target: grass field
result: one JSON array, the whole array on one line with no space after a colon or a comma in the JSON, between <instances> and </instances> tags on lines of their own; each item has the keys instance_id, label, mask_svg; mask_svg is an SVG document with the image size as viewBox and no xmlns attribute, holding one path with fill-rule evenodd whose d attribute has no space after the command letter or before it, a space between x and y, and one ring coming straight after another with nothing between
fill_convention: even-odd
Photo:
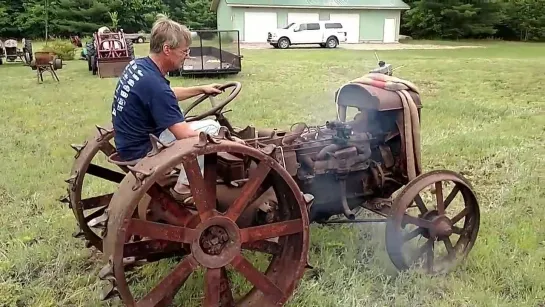
<instances>
[{"instance_id":1,"label":"grass field","mask_svg":"<svg viewBox=\"0 0 545 307\"><path fill-rule=\"evenodd\" d=\"M424 171L443 168L463 173L475 186L481 204L481 228L478 240L466 263L448 276L432 278L414 273L394 274L382 244L384 234L380 226L333 227L312 226L310 263L317 269L306 274L289 304L293 306L537 306L545 303L545 135L545 44L493 43L477 49L381 51L379 57L397 66L404 65L396 74L417 84L422 91L423 109L422 139ZM90 74L85 61L70 61L58 72L61 80L59 85L46 75L44 84L37 84L34 71L19 64L0 65L0 138L0 306L100 306L99 294L105 284L96 277L102 263L93 262L82 241L71 236L76 225L72 212L56 200L67 191L64 180L68 177L74 153L69 144L82 142L94 129L94 125L108 123L115 79L100 79ZM344 83L364 74L375 65L373 52L350 50L318 50L243 50L243 71L233 79L241 81L244 87L238 98L229 105L233 112L227 114L235 124L287 128L294 122L321 123L335 116L333 92ZM220 80L171 78L173 86L226 81ZM138 55L146 55L146 45L137 45ZM119 299L108 303L119 307Z\"/></svg>"}]
</instances>

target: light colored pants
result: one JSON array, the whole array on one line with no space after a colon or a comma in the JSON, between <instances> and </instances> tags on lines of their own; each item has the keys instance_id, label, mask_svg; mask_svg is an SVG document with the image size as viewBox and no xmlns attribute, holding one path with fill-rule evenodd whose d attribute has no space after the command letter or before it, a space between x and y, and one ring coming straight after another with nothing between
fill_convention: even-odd
<instances>
[{"instance_id":1,"label":"light colored pants","mask_svg":"<svg viewBox=\"0 0 545 307\"><path fill-rule=\"evenodd\" d=\"M210 119L204 119L204 120L189 122L190 127L194 130L199 132L203 131L212 136L217 136L221 127L219 123L214 120ZM175 136L167 129L160 134L159 138L161 142L167 143L172 142L176 140ZM177 183L178 184L182 184L189 185L188 179L185 171L182 164L179 166L181 170ZM204 163L204 156L198 156L197 159L199 166L201 170L201 174L203 173Z\"/></svg>"}]
</instances>

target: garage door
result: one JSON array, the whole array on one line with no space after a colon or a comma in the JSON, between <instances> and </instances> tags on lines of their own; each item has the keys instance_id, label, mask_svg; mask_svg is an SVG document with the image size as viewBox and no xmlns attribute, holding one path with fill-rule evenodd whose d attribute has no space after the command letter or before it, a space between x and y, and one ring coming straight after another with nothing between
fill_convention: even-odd
<instances>
[{"instance_id":1,"label":"garage door","mask_svg":"<svg viewBox=\"0 0 545 307\"><path fill-rule=\"evenodd\" d=\"M330 14L330 21L339 22L343 25L343 29L347 32L347 43L358 43L360 34L360 14Z\"/></svg>"},{"instance_id":2,"label":"garage door","mask_svg":"<svg viewBox=\"0 0 545 307\"><path fill-rule=\"evenodd\" d=\"M385 19L384 24L383 42L386 43L391 43L395 42L396 30L396 19Z\"/></svg>"},{"instance_id":3,"label":"garage door","mask_svg":"<svg viewBox=\"0 0 545 307\"><path fill-rule=\"evenodd\" d=\"M319 21L319 13L288 13L288 24L294 22L315 22Z\"/></svg>"},{"instance_id":4,"label":"garage door","mask_svg":"<svg viewBox=\"0 0 545 307\"><path fill-rule=\"evenodd\" d=\"M277 29L277 17L276 13L272 12L245 12L244 17L244 42L267 42L267 32Z\"/></svg>"}]
</instances>

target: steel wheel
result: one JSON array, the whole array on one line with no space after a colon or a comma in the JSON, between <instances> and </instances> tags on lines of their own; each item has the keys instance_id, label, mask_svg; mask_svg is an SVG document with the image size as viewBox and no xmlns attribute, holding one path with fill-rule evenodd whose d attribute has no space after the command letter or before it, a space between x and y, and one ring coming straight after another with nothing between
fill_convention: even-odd
<instances>
[{"instance_id":1,"label":"steel wheel","mask_svg":"<svg viewBox=\"0 0 545 307\"><path fill-rule=\"evenodd\" d=\"M222 136L213 139L203 133L198 137L176 141L153 156L141 160L124 179L111 201L107 234L105 238L104 256L108 261L109 274L104 278L111 281L126 306L162 306L170 304L182 287L195 291L195 285L188 281L190 277L198 277L197 270L202 269L205 281L196 285L204 290L202 305L207 306L267 306L284 304L291 295L302 276L306 267L309 242L307 209L302 194L285 169L263 151L227 140L226 130L222 129ZM124 241L131 235L137 235L143 238L143 242L159 241L186 246L190 252L150 289L140 289L141 283L131 283L122 264L125 256ZM145 195L153 195L157 188L157 183L179 165L183 165L190 183L195 208L190 215L181 205L171 204L170 218L159 218L152 221L134 218L138 205ZM216 181L225 174L225 164L219 163L219 156L226 152L256 165L248 171L247 179L240 189L224 190ZM235 280L228 278L234 274L238 274L252 285L237 298L233 290L239 290L230 286ZM250 260L249 250L257 253L256 257L267 256L264 261L268 262L262 273ZM264 196L271 191L275 196L275 203L270 205L278 210L262 211ZM197 156L204 156L204 177L197 163Z\"/></svg>"},{"instance_id":2,"label":"steel wheel","mask_svg":"<svg viewBox=\"0 0 545 307\"><path fill-rule=\"evenodd\" d=\"M66 202L72 210L75 216L80 230L74 234L75 238L83 236L87 241L87 247L93 246L102 252L102 246L103 232L105 231L107 214L106 210L117 185L123 178L128 170L126 167L119 167L106 161L107 157L116 152L115 148L110 141L113 137L114 133L111 125L103 127L97 126L97 133L89 138L81 145L71 145L76 152L75 159L70 173L70 177L66 181L68 184L68 197L62 201ZM94 194L90 197L84 196L84 181L87 186L91 186L89 194ZM92 181L87 174L104 180L105 182ZM103 193L108 188L102 185L109 182L111 184L108 190L113 191L110 193ZM89 182L84 180L89 177ZM100 151L103 155L97 155ZM103 165L112 166L108 168ZM113 168L119 170L114 172Z\"/></svg>"},{"instance_id":3,"label":"steel wheel","mask_svg":"<svg viewBox=\"0 0 545 307\"><path fill-rule=\"evenodd\" d=\"M477 199L468 181L460 175L452 171L438 170L421 175L410 182L395 199L386 228L386 245L389 256L395 266L400 270L406 270L413 266L425 265L426 271L431 274L447 273L466 258L475 243L479 231L480 215ZM415 242L422 243L415 238L422 239L423 243L409 252L404 254L403 249ZM451 189L446 188L450 183Z\"/></svg>"}]
</instances>

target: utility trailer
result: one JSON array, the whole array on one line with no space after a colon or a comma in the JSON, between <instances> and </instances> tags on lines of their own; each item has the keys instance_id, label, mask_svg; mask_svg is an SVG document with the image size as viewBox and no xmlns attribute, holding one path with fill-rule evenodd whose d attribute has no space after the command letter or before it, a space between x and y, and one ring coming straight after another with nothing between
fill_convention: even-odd
<instances>
[{"instance_id":1,"label":"utility trailer","mask_svg":"<svg viewBox=\"0 0 545 307\"><path fill-rule=\"evenodd\" d=\"M242 57L240 54L240 38L238 30L198 30L192 32L193 40L192 46L196 46L190 48L190 54L179 69L169 72L169 76L194 76L199 75L204 76L225 75L238 74L241 70L241 66Z\"/></svg>"}]
</instances>

